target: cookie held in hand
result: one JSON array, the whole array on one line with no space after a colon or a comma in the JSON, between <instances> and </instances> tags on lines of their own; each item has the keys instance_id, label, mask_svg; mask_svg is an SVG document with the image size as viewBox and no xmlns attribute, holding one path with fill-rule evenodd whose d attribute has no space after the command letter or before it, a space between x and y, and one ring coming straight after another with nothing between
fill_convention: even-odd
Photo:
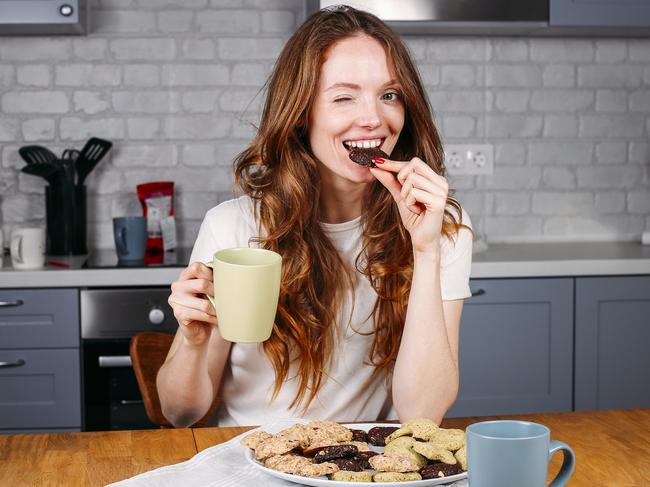
<instances>
[{"instance_id":1,"label":"cookie held in hand","mask_svg":"<svg viewBox=\"0 0 650 487\"><path fill-rule=\"evenodd\" d=\"M377 148L352 148L349 154L349 158L354 162L362 166L371 167L377 167L373 160L378 157L384 159L388 159L389 157L386 153L381 150Z\"/></svg>"}]
</instances>

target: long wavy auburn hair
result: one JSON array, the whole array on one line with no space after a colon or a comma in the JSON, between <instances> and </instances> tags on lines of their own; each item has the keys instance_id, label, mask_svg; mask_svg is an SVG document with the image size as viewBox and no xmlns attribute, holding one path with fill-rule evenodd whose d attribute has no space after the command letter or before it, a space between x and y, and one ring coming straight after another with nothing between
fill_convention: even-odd
<instances>
[{"instance_id":1,"label":"long wavy auburn hair","mask_svg":"<svg viewBox=\"0 0 650 487\"><path fill-rule=\"evenodd\" d=\"M280 253L283 258L280 298L273 333L263 347L275 370L274 400L287 380L298 380L298 391L290 407L303 406L303 413L315 399L327 376L338 334L337 315L345 293L354 289L354 275L344 264L334 246L321 227L319 166L308 142L309 118L312 101L316 98L320 72L329 48L341 40L358 35L367 35L381 43L400 83L405 112L405 122L391 159L408 160L418 155L440 175L445 175L442 145L432 119L430 106L417 70L400 38L375 15L344 6L318 11L306 20L286 43L265 86L267 93L259 127L252 143L235 160L235 186L251 197L255 204L260 246ZM388 191L377 181L370 183L364 196L362 217L363 239L362 251L356 261L356 269L368 278L378 297L371 315L373 319L372 342L366 363L375 367L371 379L384 372L389 379L399 349L413 270L413 257L409 233L402 224L396 204ZM450 195L441 233L452 239L463 225L460 206ZM295 365L296 377L289 377L291 365Z\"/></svg>"}]
</instances>

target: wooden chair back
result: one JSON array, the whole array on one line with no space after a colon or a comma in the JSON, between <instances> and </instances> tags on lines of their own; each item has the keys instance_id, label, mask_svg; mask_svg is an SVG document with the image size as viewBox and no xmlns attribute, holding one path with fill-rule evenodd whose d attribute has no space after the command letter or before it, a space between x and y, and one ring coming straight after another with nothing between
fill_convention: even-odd
<instances>
[{"instance_id":1,"label":"wooden chair back","mask_svg":"<svg viewBox=\"0 0 650 487\"><path fill-rule=\"evenodd\" d=\"M154 424L164 428L172 427L171 423L163 416L156 383L157 374L164 362L173 341L175 335L155 332L142 332L132 337L130 344L130 355L133 367L148 418ZM192 426L206 426L215 408L214 404L205 416Z\"/></svg>"}]
</instances>

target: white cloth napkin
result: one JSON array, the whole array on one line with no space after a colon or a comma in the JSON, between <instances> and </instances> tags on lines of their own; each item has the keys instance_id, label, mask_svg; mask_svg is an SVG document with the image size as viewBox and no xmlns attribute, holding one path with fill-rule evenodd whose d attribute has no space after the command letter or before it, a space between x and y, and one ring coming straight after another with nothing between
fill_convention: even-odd
<instances>
[{"instance_id":1,"label":"white cloth napkin","mask_svg":"<svg viewBox=\"0 0 650 487\"><path fill-rule=\"evenodd\" d=\"M189 487L248 487L253 486L276 487L296 487L296 484L269 475L251 465L244 456L245 448L240 443L241 439L254 431L263 430L272 433L278 432L298 422L307 423L308 421L300 419L286 419L262 426L256 430L246 432L224 443L213 446L197 454L188 461L158 468L112 484L106 487L176 487L180 486ZM469 487L466 479L450 484L445 484L450 487Z\"/></svg>"}]
</instances>

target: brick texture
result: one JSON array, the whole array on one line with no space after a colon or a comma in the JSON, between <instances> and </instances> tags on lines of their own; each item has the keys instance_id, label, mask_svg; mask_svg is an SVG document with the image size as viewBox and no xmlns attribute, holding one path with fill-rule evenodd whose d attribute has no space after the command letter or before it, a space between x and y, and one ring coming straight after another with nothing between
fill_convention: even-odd
<instances>
[{"instance_id":1,"label":"brick texture","mask_svg":"<svg viewBox=\"0 0 650 487\"><path fill-rule=\"evenodd\" d=\"M0 226L7 232L19 225L44 225L43 180L17 172L24 164L16 152L21 145L42 144L59 153L66 148L80 148L90 135L112 139L115 148L87 179L89 202L89 245L99 248L113 248L111 218L117 215L122 201L132 198L137 183L155 180L176 181L179 242L191 246L204 214L210 207L232 196L232 161L250 142L263 105L261 90L284 43L303 16L303 0L93 0L93 33L83 37L3 37L0 45ZM598 39L416 36L404 38L420 70L444 143L491 143L495 150L495 172L489 176L448 176L457 196L470 214L478 232L491 240L600 239L629 241L650 227L650 39Z\"/></svg>"}]
</instances>

